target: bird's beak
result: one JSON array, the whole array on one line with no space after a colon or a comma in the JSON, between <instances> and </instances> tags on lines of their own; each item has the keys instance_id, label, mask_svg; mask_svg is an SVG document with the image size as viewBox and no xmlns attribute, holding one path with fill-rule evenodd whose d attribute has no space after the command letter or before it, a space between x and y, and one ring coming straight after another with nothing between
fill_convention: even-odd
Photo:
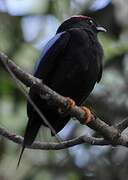
<instances>
[{"instance_id":1,"label":"bird's beak","mask_svg":"<svg viewBox=\"0 0 128 180\"><path fill-rule=\"evenodd\" d=\"M99 32L107 32L107 30L105 28L101 27L96 27L98 33Z\"/></svg>"}]
</instances>

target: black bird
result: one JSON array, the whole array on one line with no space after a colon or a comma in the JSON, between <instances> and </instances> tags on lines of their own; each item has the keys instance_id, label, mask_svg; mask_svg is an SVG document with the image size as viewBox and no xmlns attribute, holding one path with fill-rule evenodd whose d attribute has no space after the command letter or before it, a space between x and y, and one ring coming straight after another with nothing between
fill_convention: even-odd
<instances>
[{"instance_id":1,"label":"black bird","mask_svg":"<svg viewBox=\"0 0 128 180\"><path fill-rule=\"evenodd\" d=\"M96 22L92 18L85 16L80 15L76 15L64 21L59 27L57 31L55 36L48 42L43 51L39 59L36 64L34 75L36 77L42 79L44 83L57 92L66 97L69 97L73 99L78 106L89 96L95 85L95 83L100 81L102 75L103 59L103 51L101 46L97 38L97 33L101 31L106 31L103 27L99 27ZM29 95L32 100L35 104L40 110L46 118L57 134L62 129L70 119L70 115L64 116L57 111L52 105L48 104L46 100L42 99L40 96L33 92L30 87ZM36 136L41 125L47 126L46 124L30 103L28 102L27 106L28 122L24 137L23 148L19 159L18 166L25 147L32 144Z\"/></svg>"}]
</instances>

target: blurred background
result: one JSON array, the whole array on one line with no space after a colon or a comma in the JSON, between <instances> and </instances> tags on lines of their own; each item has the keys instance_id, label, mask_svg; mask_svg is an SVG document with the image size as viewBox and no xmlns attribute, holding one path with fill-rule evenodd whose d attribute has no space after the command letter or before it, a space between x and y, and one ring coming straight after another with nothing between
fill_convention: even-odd
<instances>
[{"instance_id":1,"label":"blurred background","mask_svg":"<svg viewBox=\"0 0 128 180\"><path fill-rule=\"evenodd\" d=\"M32 73L35 61L37 60L46 43L55 33L61 22L72 15L77 14L88 15L95 18L97 22L107 29L107 34L100 34L99 38L104 48L105 53L104 70L102 81L97 85L92 93L85 103L98 116L103 120L110 124L114 124L121 121L128 116L128 0L73 0L16 0L0 0L0 51L5 53L26 71ZM55 151L25 150L19 170L16 170L16 166L20 150L20 145L15 144L0 136L0 180L43 180L82 180L86 179L91 180L123 180L128 179L128 149L123 147L98 146L80 145L68 149ZM26 107L26 99L9 75L0 66L0 127L3 127L16 134L23 135L24 130L27 122ZM63 140L86 134L98 136L94 132L85 126L80 125L77 121L71 120L63 130L59 134ZM57 141L52 137L47 129L42 128L37 138L42 141L49 142ZM126 129L124 133L128 133Z\"/></svg>"}]
</instances>

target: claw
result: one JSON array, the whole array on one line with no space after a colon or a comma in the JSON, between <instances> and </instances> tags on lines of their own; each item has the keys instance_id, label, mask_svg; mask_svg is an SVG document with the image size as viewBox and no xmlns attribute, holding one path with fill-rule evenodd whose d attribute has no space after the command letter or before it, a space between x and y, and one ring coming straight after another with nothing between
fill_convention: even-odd
<instances>
[{"instance_id":1,"label":"claw","mask_svg":"<svg viewBox=\"0 0 128 180\"><path fill-rule=\"evenodd\" d=\"M83 122L83 124L87 124L92 121L93 116L90 110L91 109L86 108L88 107L82 106L81 105L81 109L84 111L85 115L84 116L85 122Z\"/></svg>"},{"instance_id":2,"label":"claw","mask_svg":"<svg viewBox=\"0 0 128 180\"><path fill-rule=\"evenodd\" d=\"M61 108L58 109L58 111L60 114L64 114L68 112L67 111L75 106L75 101L73 101L70 97L66 97L67 103L67 105L66 110L64 110Z\"/></svg>"},{"instance_id":3,"label":"claw","mask_svg":"<svg viewBox=\"0 0 128 180\"><path fill-rule=\"evenodd\" d=\"M67 105L68 103L67 108L68 109L73 108L75 105L75 101L73 101L70 97L66 97L67 101Z\"/></svg>"}]
</instances>

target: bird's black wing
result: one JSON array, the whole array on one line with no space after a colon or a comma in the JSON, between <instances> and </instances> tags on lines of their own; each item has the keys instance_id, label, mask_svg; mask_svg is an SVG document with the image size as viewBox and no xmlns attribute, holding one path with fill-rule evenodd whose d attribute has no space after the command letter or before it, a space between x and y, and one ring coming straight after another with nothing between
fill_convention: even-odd
<instances>
[{"instance_id":1,"label":"bird's black wing","mask_svg":"<svg viewBox=\"0 0 128 180\"><path fill-rule=\"evenodd\" d=\"M70 34L68 32L64 32L56 35L49 41L45 47L43 52L42 52L41 56L36 65L34 75L35 76L39 78L43 79L44 83L46 83L47 84L51 76L52 72L57 65L57 61L61 61L62 60L57 58L64 50L70 38ZM25 140L27 144L31 144L33 141L39 128L43 121L35 121L35 118L34 118L37 114L35 111L35 110L29 102L27 106L27 111L29 120L27 130L25 134L25 139L28 139L26 140ZM37 95L32 92L30 88L29 96L33 100L37 107L39 107L43 106L42 99ZM35 135L33 131L31 131L31 130L34 125L35 129Z\"/></svg>"},{"instance_id":2,"label":"bird's black wing","mask_svg":"<svg viewBox=\"0 0 128 180\"><path fill-rule=\"evenodd\" d=\"M34 76L41 79L47 84L47 83L52 75L52 72L57 65L57 60L61 61L61 59L56 58L65 51L64 50L69 41L70 37L70 34L67 32L63 32L55 35L46 45L39 59L36 64L35 69ZM22 149L18 163L17 167L18 167L23 153L24 149L27 145L31 145L35 138L41 125L42 123L43 125L43 120L35 110L33 106L28 102L27 106L28 122L25 132L24 137L23 145ZM34 103L38 108L44 105L43 102L43 101L40 96L31 91L31 89L30 87L29 96Z\"/></svg>"},{"instance_id":3,"label":"bird's black wing","mask_svg":"<svg viewBox=\"0 0 128 180\"><path fill-rule=\"evenodd\" d=\"M34 72L34 76L43 79L44 82L48 80L48 77L50 77L52 72L56 66L58 62L56 61L58 61L57 57L64 52L65 48L66 47L68 43L70 38L70 34L67 32L62 32L57 34L48 42L44 48L44 49L39 59L36 63ZM58 60L61 61L61 59Z\"/></svg>"}]
</instances>

